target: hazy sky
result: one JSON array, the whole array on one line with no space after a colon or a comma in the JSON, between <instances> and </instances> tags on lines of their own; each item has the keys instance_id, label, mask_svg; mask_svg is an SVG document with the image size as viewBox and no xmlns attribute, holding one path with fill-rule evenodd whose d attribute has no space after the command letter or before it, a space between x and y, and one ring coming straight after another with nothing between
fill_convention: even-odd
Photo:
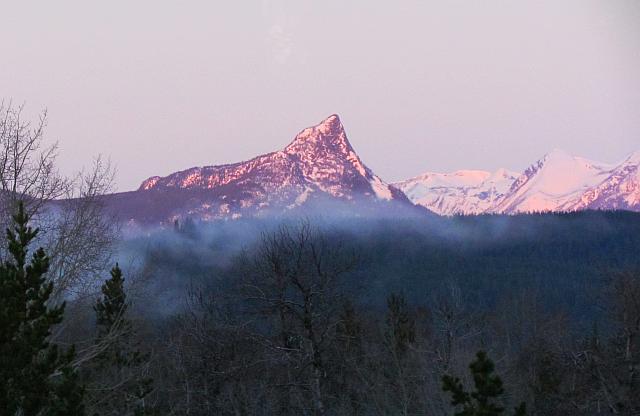
<instances>
[{"instance_id":1,"label":"hazy sky","mask_svg":"<svg viewBox=\"0 0 640 416\"><path fill-rule=\"evenodd\" d=\"M115 1L7 1L0 7L0 97L26 103L31 115L45 107L49 110L48 138L60 140L60 166L67 174L86 164L98 153L109 156L118 167L118 189L135 189L144 178L194 166L235 162L284 147L298 131L333 113L339 113L351 142L368 166L389 182L430 170L445 171L463 168L494 169L502 166L519 171L553 148L611 163L640 148L640 0L487 0L357 1L339 0Z\"/></svg>"}]
</instances>

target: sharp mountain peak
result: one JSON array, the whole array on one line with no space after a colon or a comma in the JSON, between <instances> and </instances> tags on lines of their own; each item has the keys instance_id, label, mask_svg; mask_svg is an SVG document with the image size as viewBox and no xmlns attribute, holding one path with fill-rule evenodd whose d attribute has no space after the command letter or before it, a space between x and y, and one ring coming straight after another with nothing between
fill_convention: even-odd
<instances>
[{"instance_id":1,"label":"sharp mountain peak","mask_svg":"<svg viewBox=\"0 0 640 416\"><path fill-rule=\"evenodd\" d=\"M339 117L337 114L333 114L322 121L318 124L304 129L298 133L294 139L284 150L288 154L301 154L315 150L323 150L329 152L347 154L354 151L347 138L346 133Z\"/></svg>"},{"instance_id":2,"label":"sharp mountain peak","mask_svg":"<svg viewBox=\"0 0 640 416\"><path fill-rule=\"evenodd\" d=\"M334 200L349 204L360 204L361 209L375 201L392 201L416 209L402 192L390 186L371 171L362 161L349 142L344 128L338 114L332 114L316 125L302 129L284 149L261 155L247 161L229 164L191 168L162 177L154 176L144 181L138 190L137 198L145 201L160 198L171 198L171 204L155 216L165 222L192 214L202 219L211 219L254 215L259 212L288 210L317 201ZM140 217L139 213L135 213L131 218Z\"/></svg>"}]
</instances>

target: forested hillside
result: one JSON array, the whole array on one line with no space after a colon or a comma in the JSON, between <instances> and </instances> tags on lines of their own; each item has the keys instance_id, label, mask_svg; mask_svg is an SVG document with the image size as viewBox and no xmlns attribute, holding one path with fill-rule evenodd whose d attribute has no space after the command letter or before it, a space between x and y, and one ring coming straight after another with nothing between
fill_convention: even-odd
<instances>
[{"instance_id":1,"label":"forested hillside","mask_svg":"<svg viewBox=\"0 0 640 416\"><path fill-rule=\"evenodd\" d=\"M320 229L329 241L338 243L357 257L357 267L345 278L345 284L359 301L373 307L384 305L389 292L402 292L413 305L428 305L436 292L455 286L472 298L473 307L492 308L500 299L522 292L534 294L550 308L560 308L580 321L594 311L594 297L612 272L640 268L640 214L628 212L603 212L587 211L567 214L541 214L512 216L494 215L401 220L345 219L332 221L320 218L302 220ZM232 261L243 250L252 251L259 242L261 234L269 234L283 225L296 227L300 220L284 220L278 221L243 221L198 225L190 221L172 230L161 231L126 241L122 252L144 265L144 273L152 277L152 285L169 296L179 294L184 285L196 283L210 285L213 281L226 286L232 279ZM178 295L172 303L181 303Z\"/></svg>"},{"instance_id":2,"label":"forested hillside","mask_svg":"<svg viewBox=\"0 0 640 416\"><path fill-rule=\"evenodd\" d=\"M274 222L223 222L205 226L190 222L128 241L119 255L130 260L132 310L143 336L139 341L153 356L148 365L155 382L149 398L160 411L196 414L453 414L450 395L442 389L443 376L460 377L464 386L472 385L467 367L479 351L486 351L502 378L506 393L489 401L510 408L526 402L528 415L632 414L640 406L634 392L638 384L640 293L640 215L626 212L586 212L570 214L462 217L424 220L361 220L291 219Z\"/></svg>"}]
</instances>

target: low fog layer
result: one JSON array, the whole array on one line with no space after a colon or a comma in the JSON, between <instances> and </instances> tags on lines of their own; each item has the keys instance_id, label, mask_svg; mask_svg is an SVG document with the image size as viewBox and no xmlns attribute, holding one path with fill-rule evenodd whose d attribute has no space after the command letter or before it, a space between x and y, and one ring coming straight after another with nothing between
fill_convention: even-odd
<instances>
[{"instance_id":1,"label":"low fog layer","mask_svg":"<svg viewBox=\"0 0 640 416\"><path fill-rule=\"evenodd\" d=\"M227 290L236 283L238 262L242 254L250 254L259 248L263 238L284 227L293 229L306 222L333 243L358 256L358 266L348 275L347 284L359 301L377 307L382 307L389 292L403 292L414 305L429 305L436 292L455 286L469 297L469 304L482 309L491 307L506 297L531 290L550 308L566 308L577 318L593 311L593 293L584 292L583 287L598 288L607 274L640 266L637 254L640 249L639 214L624 212L584 212L571 214L548 214L511 216L491 215L473 217L392 219L388 218L348 218L330 219L321 216L268 220L247 220L200 223L189 221L170 227L148 229L123 241L117 258L140 283L139 292L145 299L141 304L148 313L167 316L183 308L190 290L205 287Z\"/></svg>"}]
</instances>

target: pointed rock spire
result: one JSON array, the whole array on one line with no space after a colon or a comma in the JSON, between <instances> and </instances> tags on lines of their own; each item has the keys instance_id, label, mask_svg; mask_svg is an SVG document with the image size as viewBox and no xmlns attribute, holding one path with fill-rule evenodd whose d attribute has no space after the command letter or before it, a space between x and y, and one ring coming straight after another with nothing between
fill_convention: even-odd
<instances>
[{"instance_id":1,"label":"pointed rock spire","mask_svg":"<svg viewBox=\"0 0 640 416\"><path fill-rule=\"evenodd\" d=\"M321 133L329 135L330 134L338 134L344 130L342 124L338 115L334 114L325 119L319 124L316 127Z\"/></svg>"},{"instance_id":2,"label":"pointed rock spire","mask_svg":"<svg viewBox=\"0 0 640 416\"><path fill-rule=\"evenodd\" d=\"M333 114L314 126L306 128L296 135L295 139L285 148L285 153L303 153L313 149L323 148L327 150L339 151L347 153L353 150L348 140L343 126L338 115Z\"/></svg>"}]
</instances>

